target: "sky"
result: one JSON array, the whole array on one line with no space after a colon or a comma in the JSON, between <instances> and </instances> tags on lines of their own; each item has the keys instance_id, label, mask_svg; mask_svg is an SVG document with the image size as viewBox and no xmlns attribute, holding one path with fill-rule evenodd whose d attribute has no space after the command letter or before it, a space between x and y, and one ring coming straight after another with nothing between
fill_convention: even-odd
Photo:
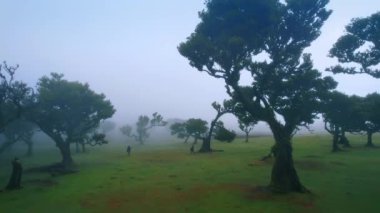
<instances>
[{"instance_id":1,"label":"sky","mask_svg":"<svg viewBox=\"0 0 380 213\"><path fill-rule=\"evenodd\" d=\"M178 118L185 119L193 117L211 120L215 113L211 106L212 101L220 102L227 97L223 81L211 77L192 68L186 59L178 53L177 46L191 34L199 21L198 12L204 8L204 0L163 0L157 1L133 0L0 0L0 24L1 28L0 39L0 61L7 61L9 65L16 64L21 65L15 77L34 86L39 78L52 72L63 73L68 80L87 82L94 91L105 94L117 110L113 119L120 123L134 123L139 115L144 114L149 115L157 111L166 118ZM336 60L326 57L334 42L344 33L344 27L354 17L365 17L380 10L380 1L372 0L331 0L328 8L334 11L323 27L321 36L305 51L311 53L316 67L326 75L332 75L322 70L336 63ZM339 82L338 90L350 94L364 95L374 92L380 92L380 81L365 75L345 75L341 74L332 76ZM236 122L231 116L224 119L229 127L236 127Z\"/></svg>"}]
</instances>

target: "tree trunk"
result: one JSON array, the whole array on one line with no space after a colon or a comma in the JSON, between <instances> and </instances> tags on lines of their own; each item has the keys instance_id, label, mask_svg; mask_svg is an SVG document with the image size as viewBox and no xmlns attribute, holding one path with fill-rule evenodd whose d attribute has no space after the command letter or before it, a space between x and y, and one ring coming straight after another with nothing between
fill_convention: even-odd
<instances>
[{"instance_id":1,"label":"tree trunk","mask_svg":"<svg viewBox=\"0 0 380 213\"><path fill-rule=\"evenodd\" d=\"M208 153L212 152L211 145L211 138L207 137L206 139L205 137L202 141L202 144L200 149L199 152L202 153Z\"/></svg>"},{"instance_id":2,"label":"tree trunk","mask_svg":"<svg viewBox=\"0 0 380 213\"><path fill-rule=\"evenodd\" d=\"M21 187L22 167L22 166L20 162L19 162L17 158L15 158L12 162L12 173L9 181L7 186L6 187L7 190L11 190L18 189Z\"/></svg>"},{"instance_id":3,"label":"tree trunk","mask_svg":"<svg viewBox=\"0 0 380 213\"><path fill-rule=\"evenodd\" d=\"M85 143L81 143L81 145L82 151L81 149L82 153L85 153L86 152Z\"/></svg>"},{"instance_id":4,"label":"tree trunk","mask_svg":"<svg viewBox=\"0 0 380 213\"><path fill-rule=\"evenodd\" d=\"M274 136L275 142L273 149L273 153L275 160L272 170L270 186L269 186L272 191L277 193L298 192L307 192L307 190L301 183L295 168L292 155L291 134L284 130L284 127L280 127L280 124L275 123L270 126Z\"/></svg>"},{"instance_id":5,"label":"tree trunk","mask_svg":"<svg viewBox=\"0 0 380 213\"><path fill-rule=\"evenodd\" d=\"M249 132L246 132L245 138L245 142L248 143L249 137Z\"/></svg>"},{"instance_id":6,"label":"tree trunk","mask_svg":"<svg viewBox=\"0 0 380 213\"><path fill-rule=\"evenodd\" d=\"M352 146L350 144L349 141L345 135L345 131L343 129L342 132L339 142L341 144L345 147L348 148Z\"/></svg>"},{"instance_id":7,"label":"tree trunk","mask_svg":"<svg viewBox=\"0 0 380 213\"><path fill-rule=\"evenodd\" d=\"M190 136L187 136L185 139L184 143L188 143L188 140Z\"/></svg>"},{"instance_id":8,"label":"tree trunk","mask_svg":"<svg viewBox=\"0 0 380 213\"><path fill-rule=\"evenodd\" d=\"M75 147L76 153L80 153L79 143L77 140L75 143Z\"/></svg>"},{"instance_id":9,"label":"tree trunk","mask_svg":"<svg viewBox=\"0 0 380 213\"><path fill-rule=\"evenodd\" d=\"M60 151L62 159L61 163L64 168L69 168L73 165L73 161L71 156L70 143L66 142L63 143L58 145L58 147Z\"/></svg>"},{"instance_id":10,"label":"tree trunk","mask_svg":"<svg viewBox=\"0 0 380 213\"><path fill-rule=\"evenodd\" d=\"M366 146L369 147L374 147L374 145L372 141L372 138L373 132L369 131L367 131L367 142Z\"/></svg>"},{"instance_id":11,"label":"tree trunk","mask_svg":"<svg viewBox=\"0 0 380 213\"><path fill-rule=\"evenodd\" d=\"M26 156L31 157L33 154L33 142L32 141L28 141L27 143L26 141L27 149Z\"/></svg>"}]
</instances>

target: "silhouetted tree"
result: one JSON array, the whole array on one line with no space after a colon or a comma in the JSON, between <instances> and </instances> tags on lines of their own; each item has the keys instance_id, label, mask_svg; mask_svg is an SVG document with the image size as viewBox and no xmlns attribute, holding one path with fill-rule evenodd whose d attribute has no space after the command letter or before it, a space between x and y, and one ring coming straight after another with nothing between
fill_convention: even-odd
<instances>
[{"instance_id":1,"label":"silhouetted tree","mask_svg":"<svg viewBox=\"0 0 380 213\"><path fill-rule=\"evenodd\" d=\"M346 26L346 33L338 39L331 50L329 56L335 58L337 58L340 64L329 68L326 70L336 73L358 74L365 73L376 78L380 78L380 71L378 67L380 63L380 41L379 37L380 33L380 11L368 17L352 19L351 23Z\"/></svg>"},{"instance_id":2,"label":"silhouetted tree","mask_svg":"<svg viewBox=\"0 0 380 213\"><path fill-rule=\"evenodd\" d=\"M162 116L156 112L155 113L153 113L151 120L148 116L144 115L140 115L137 122L136 123L136 128L135 133L132 132L133 128L131 126L127 125L121 127L120 131L125 135L129 137L132 137L141 144L144 144L145 140L150 137L148 131L154 127L163 126L165 126L168 122L164 121Z\"/></svg>"},{"instance_id":3,"label":"silhouetted tree","mask_svg":"<svg viewBox=\"0 0 380 213\"><path fill-rule=\"evenodd\" d=\"M177 135L177 137L181 139L185 139L184 143L187 143L189 138L192 136L187 132L186 127L186 122L181 122L183 123L174 123L170 126L171 134L172 135Z\"/></svg>"},{"instance_id":4,"label":"silhouetted tree","mask_svg":"<svg viewBox=\"0 0 380 213\"><path fill-rule=\"evenodd\" d=\"M10 66L4 61L0 66L0 132L2 132L5 126L15 120L21 117L22 111L28 108L33 98L33 93L32 89L22 82L14 80L14 76L19 66Z\"/></svg>"},{"instance_id":5,"label":"silhouetted tree","mask_svg":"<svg viewBox=\"0 0 380 213\"><path fill-rule=\"evenodd\" d=\"M372 94L367 95L361 103L361 108L363 115L362 119L363 121L362 131L365 131L367 134L367 142L366 146L369 147L374 147L374 145L372 139L373 134L380 131L380 94L376 93L372 93Z\"/></svg>"},{"instance_id":6,"label":"silhouetted tree","mask_svg":"<svg viewBox=\"0 0 380 213\"><path fill-rule=\"evenodd\" d=\"M84 84L77 82L68 81L63 79L63 74L52 73L50 77L44 76L39 80L37 88L38 93L36 103L32 112L28 114L31 120L37 124L41 130L54 140L55 144L59 148L62 158L61 166L65 169L71 167L73 163L70 150L70 144L75 142L80 138L90 133L97 128L101 121L111 117L115 111L112 105L103 94L98 94L91 90L88 84Z\"/></svg>"},{"instance_id":7,"label":"silhouetted tree","mask_svg":"<svg viewBox=\"0 0 380 213\"><path fill-rule=\"evenodd\" d=\"M218 125L218 123L219 119L224 115L228 113L233 113L234 109L234 102L233 102L230 100L224 100L223 105L219 104L220 103L214 102L212 103L212 107L215 109L217 114L216 114L215 118L211 121L208 133L204 139L202 140L202 144L200 149L199 152L204 153L212 152L211 145L211 140L214 135L214 130ZM222 124L223 123L219 123L221 126Z\"/></svg>"},{"instance_id":8,"label":"silhouetted tree","mask_svg":"<svg viewBox=\"0 0 380 213\"><path fill-rule=\"evenodd\" d=\"M32 138L34 134L37 129L36 125L30 122L23 119L17 119L7 125L4 129L3 133L5 137L5 141L0 145L0 154L4 152L8 148L18 142L22 142L26 144L27 145L27 149L26 156L32 156L33 152L33 143Z\"/></svg>"},{"instance_id":9,"label":"silhouetted tree","mask_svg":"<svg viewBox=\"0 0 380 213\"><path fill-rule=\"evenodd\" d=\"M234 113L238 118L239 129L245 133L245 142L248 142L249 138L249 134L253 129L253 127L259 122L256 120L248 113L242 112L244 113Z\"/></svg>"},{"instance_id":10,"label":"silhouetted tree","mask_svg":"<svg viewBox=\"0 0 380 213\"><path fill-rule=\"evenodd\" d=\"M332 152L340 151L338 144L341 143L345 146L350 147L349 142L345 135L346 132L356 132L360 130L362 123L362 116L358 104L362 101L360 97L354 96L348 96L340 92L334 91L328 97L325 103L323 111L323 115L325 126L326 131L333 135Z\"/></svg>"},{"instance_id":11,"label":"silhouetted tree","mask_svg":"<svg viewBox=\"0 0 380 213\"><path fill-rule=\"evenodd\" d=\"M180 53L190 61L190 65L216 78L224 80L227 92L231 98L243 107L246 112L259 121L263 121L267 123L272 131L276 143L273 149L275 160L272 172L270 186L271 190L277 192L303 192L307 191L300 181L293 164L291 140L294 133L300 126L305 126L312 123L320 110L325 95L332 89L336 87L336 82L330 77L322 78L320 72L313 68L310 54L304 54L304 50L320 35L320 28L332 12L324 8L329 0L288 0L284 2L277 0L222 0L209 0L205 2L207 8L200 13L201 21L186 42L180 44L178 48ZM246 87L240 83L241 72L250 71L251 81ZM256 60L266 55L268 60L262 61Z\"/></svg>"}]
</instances>

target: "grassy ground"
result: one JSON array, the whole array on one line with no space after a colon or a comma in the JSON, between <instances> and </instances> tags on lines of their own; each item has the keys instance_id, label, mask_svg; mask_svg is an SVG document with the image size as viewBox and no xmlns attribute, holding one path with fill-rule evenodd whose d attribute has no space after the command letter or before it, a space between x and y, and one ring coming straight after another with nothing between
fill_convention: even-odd
<instances>
[{"instance_id":1,"label":"grassy ground","mask_svg":"<svg viewBox=\"0 0 380 213\"><path fill-rule=\"evenodd\" d=\"M23 188L17 191L0 193L0 212L145 212L314 212L380 212L380 205L377 197L380 193L380 149L363 148L365 137L354 136L350 138L354 148L342 153L332 154L330 150L330 136L306 136L294 138L294 155L296 167L302 181L313 193L307 194L272 195L262 190L257 186L266 186L269 182L272 162L263 163L257 160L266 154L273 142L270 137L252 138L248 144L238 140L230 144L214 142L212 147L226 151L209 154L189 154L189 146L179 143L154 146L150 144L133 147L132 156L126 157L124 146L110 146L92 149L89 153L73 155L81 170L78 174L56 177L41 173L25 173L23 179ZM58 154L44 151L32 159L22 158L25 169L44 164L52 163L59 160ZM1 163L0 184L6 185L9 175L9 161Z\"/></svg>"}]
</instances>

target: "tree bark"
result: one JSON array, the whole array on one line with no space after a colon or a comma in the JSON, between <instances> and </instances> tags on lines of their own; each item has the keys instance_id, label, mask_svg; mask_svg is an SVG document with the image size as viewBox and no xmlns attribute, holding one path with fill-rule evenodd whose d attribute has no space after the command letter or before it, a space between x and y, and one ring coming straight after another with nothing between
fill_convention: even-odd
<instances>
[{"instance_id":1,"label":"tree bark","mask_svg":"<svg viewBox=\"0 0 380 213\"><path fill-rule=\"evenodd\" d=\"M66 142L62 142L64 143L58 145L58 147L60 151L62 159L61 163L64 168L70 168L73 164L73 160L71 156L70 143Z\"/></svg>"},{"instance_id":2,"label":"tree bark","mask_svg":"<svg viewBox=\"0 0 380 213\"><path fill-rule=\"evenodd\" d=\"M346 148L352 147L351 146L350 144L349 141L345 135L345 131L343 129L342 131L339 142L341 144Z\"/></svg>"},{"instance_id":3,"label":"tree bark","mask_svg":"<svg viewBox=\"0 0 380 213\"><path fill-rule=\"evenodd\" d=\"M340 151L339 144L338 146L339 140L339 132L336 127L333 133L333 137L332 148L332 152L336 152Z\"/></svg>"},{"instance_id":4,"label":"tree bark","mask_svg":"<svg viewBox=\"0 0 380 213\"><path fill-rule=\"evenodd\" d=\"M280 124L270 124L271 129L273 133L275 141L275 144L273 148L273 153L275 160L272 170L271 181L269 186L272 191L276 193L301 192L307 192L307 189L302 185L300 181L294 165L292 154L292 147L291 143L292 133L285 131L283 126L282 128Z\"/></svg>"},{"instance_id":5,"label":"tree bark","mask_svg":"<svg viewBox=\"0 0 380 213\"><path fill-rule=\"evenodd\" d=\"M248 143L249 137L249 132L246 132L245 141L247 143Z\"/></svg>"},{"instance_id":6,"label":"tree bark","mask_svg":"<svg viewBox=\"0 0 380 213\"><path fill-rule=\"evenodd\" d=\"M200 149L199 152L202 153L208 153L212 152L211 145L211 138L207 137L206 139L205 137L202 141L202 144Z\"/></svg>"},{"instance_id":7,"label":"tree bark","mask_svg":"<svg viewBox=\"0 0 380 213\"><path fill-rule=\"evenodd\" d=\"M17 158L15 158L12 162L12 173L9 181L7 186L6 187L7 190L12 190L21 188L21 184L22 170L22 166L20 162L19 162Z\"/></svg>"},{"instance_id":8,"label":"tree bark","mask_svg":"<svg viewBox=\"0 0 380 213\"><path fill-rule=\"evenodd\" d=\"M27 143L26 141L27 149L26 156L31 157L33 154L33 142L32 141L28 141Z\"/></svg>"},{"instance_id":9,"label":"tree bark","mask_svg":"<svg viewBox=\"0 0 380 213\"><path fill-rule=\"evenodd\" d=\"M372 141L372 137L373 133L372 131L367 131L367 142L366 146L369 147L374 147L374 145Z\"/></svg>"}]
</instances>

